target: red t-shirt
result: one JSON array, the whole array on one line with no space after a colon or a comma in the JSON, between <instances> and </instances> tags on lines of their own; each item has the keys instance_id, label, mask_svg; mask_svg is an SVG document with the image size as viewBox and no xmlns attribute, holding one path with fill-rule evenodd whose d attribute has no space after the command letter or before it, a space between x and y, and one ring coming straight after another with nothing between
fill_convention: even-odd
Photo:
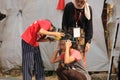
<instances>
[{"instance_id":1,"label":"red t-shirt","mask_svg":"<svg viewBox=\"0 0 120 80\"><path fill-rule=\"evenodd\" d=\"M78 61L82 59L82 57L79 51L74 49L73 48L70 52L70 56L74 57L76 61ZM64 60L65 54L66 53L62 53L60 56L61 59Z\"/></svg>"},{"instance_id":2,"label":"red t-shirt","mask_svg":"<svg viewBox=\"0 0 120 80\"><path fill-rule=\"evenodd\" d=\"M38 33L41 28L47 31L50 29L51 25L51 23L47 20L37 20L33 22L25 31L22 35L21 37L24 41L32 46L39 46L38 42L37 41ZM41 38L43 38L42 36Z\"/></svg>"}]
</instances>

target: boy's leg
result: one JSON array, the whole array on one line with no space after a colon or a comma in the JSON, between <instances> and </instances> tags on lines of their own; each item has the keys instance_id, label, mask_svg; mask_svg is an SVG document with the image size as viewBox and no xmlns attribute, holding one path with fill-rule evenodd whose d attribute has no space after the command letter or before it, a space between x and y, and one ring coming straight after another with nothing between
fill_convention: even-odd
<instances>
[{"instance_id":1,"label":"boy's leg","mask_svg":"<svg viewBox=\"0 0 120 80\"><path fill-rule=\"evenodd\" d=\"M35 50L34 53L35 53L34 57L35 65L35 74L36 80L45 80L44 68L42 59L41 54L39 47L37 47L33 50Z\"/></svg>"},{"instance_id":2,"label":"boy's leg","mask_svg":"<svg viewBox=\"0 0 120 80\"><path fill-rule=\"evenodd\" d=\"M33 47L28 44L22 40L22 68L23 76L23 80L32 80L32 73L34 65L34 58L33 55L34 57L33 53L34 55L33 51Z\"/></svg>"}]
</instances>

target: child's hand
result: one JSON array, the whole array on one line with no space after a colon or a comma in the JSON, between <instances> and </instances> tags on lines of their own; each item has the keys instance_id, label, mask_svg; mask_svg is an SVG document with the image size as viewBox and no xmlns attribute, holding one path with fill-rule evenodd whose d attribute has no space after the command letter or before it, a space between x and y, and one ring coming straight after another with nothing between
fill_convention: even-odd
<instances>
[{"instance_id":1,"label":"child's hand","mask_svg":"<svg viewBox=\"0 0 120 80\"><path fill-rule=\"evenodd\" d=\"M66 43L66 48L69 48L73 45L72 44L71 40L67 40Z\"/></svg>"}]
</instances>

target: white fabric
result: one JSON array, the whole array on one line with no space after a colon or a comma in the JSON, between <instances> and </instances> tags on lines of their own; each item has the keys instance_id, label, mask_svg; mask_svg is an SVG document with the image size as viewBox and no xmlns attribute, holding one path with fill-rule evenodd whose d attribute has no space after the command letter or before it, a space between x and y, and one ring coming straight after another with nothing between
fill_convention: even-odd
<instances>
[{"instance_id":1,"label":"white fabric","mask_svg":"<svg viewBox=\"0 0 120 80\"><path fill-rule=\"evenodd\" d=\"M91 18L89 5L87 2L85 5L85 15L89 21Z\"/></svg>"},{"instance_id":2,"label":"white fabric","mask_svg":"<svg viewBox=\"0 0 120 80\"><path fill-rule=\"evenodd\" d=\"M109 24L110 28L111 26L110 30L111 36L110 36L112 41L113 41L113 37L115 34L114 30L115 31L114 29L117 27L117 23L118 25L120 22L120 10L119 3L120 5L120 0L107 0L106 3L111 4L113 4L114 5L113 12L114 15L112 16L115 20L111 23L113 24ZM120 45L120 37L118 37L117 44L116 46L119 47ZM120 36L120 33L118 33L118 36ZM116 25L115 25L115 24L116 24Z\"/></svg>"},{"instance_id":3,"label":"white fabric","mask_svg":"<svg viewBox=\"0 0 120 80\"><path fill-rule=\"evenodd\" d=\"M115 49L114 50L118 51L118 56L115 57L114 62L115 67L118 67L118 61L120 53L120 36L119 38L120 34L120 16L119 19L116 20L116 24L115 28L117 28L119 26L117 37L116 42ZM113 35L116 35L116 31L115 34ZM114 52L113 54L115 54ZM114 44L114 43L113 42L113 44ZM116 53L117 53L117 52L116 51Z\"/></svg>"},{"instance_id":4,"label":"white fabric","mask_svg":"<svg viewBox=\"0 0 120 80\"><path fill-rule=\"evenodd\" d=\"M27 27L29 25L34 21L38 19L49 19L53 21L51 22L55 22L54 25L59 28L60 28L61 24L62 12L56 10L57 0L51 1L53 2L46 0L35 0L37 1L29 0L0 0L0 6L2 6L3 5L2 10L5 10L7 12L7 16L8 16L4 26L4 30L2 35L1 37L3 41L3 42L0 49L0 58L2 63L2 67L6 70L19 66L21 66L21 60L22 62L21 55L21 39L20 37L21 35ZM19 11L21 8L22 12L22 16L21 13ZM49 62L47 59L45 62ZM48 68L52 70L54 69L52 68ZM42 5L45 3L47 5ZM3 3L4 3L6 4L2 4Z\"/></svg>"},{"instance_id":5,"label":"white fabric","mask_svg":"<svg viewBox=\"0 0 120 80\"><path fill-rule=\"evenodd\" d=\"M120 7L119 8L120 0L107 0L106 3L111 4L115 7L113 8L112 23L109 23L108 26L109 26L109 31L110 31L110 39L113 46L113 43L115 43L113 42L114 39L116 34L115 30L117 28L117 24L119 24L120 23ZM118 32L118 35L117 35L117 42L116 42L116 47L115 50L117 50L120 51L120 37L119 36L120 36L120 27ZM114 59L114 64L116 68L118 63L118 57L115 57L115 59ZM119 19L118 18L119 18ZM112 49L113 50L113 49ZM113 51L112 52L113 52ZM113 53L114 54L114 53Z\"/></svg>"},{"instance_id":6,"label":"white fabric","mask_svg":"<svg viewBox=\"0 0 120 80\"><path fill-rule=\"evenodd\" d=\"M120 17L119 17L116 22L117 26L116 24L116 28L119 24L118 34L117 37L116 48L118 48L120 51L120 36L119 38L120 34Z\"/></svg>"},{"instance_id":7,"label":"white fabric","mask_svg":"<svg viewBox=\"0 0 120 80\"><path fill-rule=\"evenodd\" d=\"M38 19L45 19L45 18L49 19L53 22L56 27L61 28L62 14L64 12L56 10L57 2L59 1L55 0L50 1L48 0L0 0L0 7L1 5L0 10L4 10L7 14L8 17L7 17L5 21L5 25L2 26L2 37L1 37L3 41L2 45L0 49L0 60L1 58L3 68L6 70L19 66L21 66L21 52L21 40L20 36L24 31L27 27L29 25L34 21ZM90 5L92 6L93 10L94 35L92 43L91 48L88 54L87 53L88 69L90 71L102 71L107 70L107 63L108 61L107 54L104 37L104 33L102 24L101 17L103 6L104 0L97 0L95 4L94 1L95 0L89 0ZM53 70L56 68L53 66L57 65L51 65L49 62L49 60L51 56L53 51L55 50L57 43L40 43L40 48L42 53L42 57L45 65L45 69L48 70ZM22 14L18 11L21 9L22 10ZM72 0L67 1L68 2Z\"/></svg>"},{"instance_id":8,"label":"white fabric","mask_svg":"<svg viewBox=\"0 0 120 80\"><path fill-rule=\"evenodd\" d=\"M119 3L120 5L120 0L107 0L106 3L111 4L115 5L114 6L114 10L113 10L115 14L116 18L119 17L120 17L120 10Z\"/></svg>"},{"instance_id":9,"label":"white fabric","mask_svg":"<svg viewBox=\"0 0 120 80\"><path fill-rule=\"evenodd\" d=\"M91 6L93 11L93 31L94 33L90 50L87 54L87 58L88 70L93 71L97 71L95 70L99 71L104 70L102 71L106 70L104 71L108 70L108 60L106 47L105 42L104 33L101 17L103 8L104 0L99 0L93 1L95 0L88 0L88 2ZM99 7L98 5L99 3Z\"/></svg>"},{"instance_id":10,"label":"white fabric","mask_svg":"<svg viewBox=\"0 0 120 80\"><path fill-rule=\"evenodd\" d=\"M106 3L110 4L114 4L113 0L106 0Z\"/></svg>"},{"instance_id":11,"label":"white fabric","mask_svg":"<svg viewBox=\"0 0 120 80\"><path fill-rule=\"evenodd\" d=\"M42 42L44 43L40 43L40 48L42 55L43 63L44 61L45 70L52 70L50 69L55 70L57 68L57 64L50 64L50 59L53 53L56 49L58 46L58 42ZM48 47L48 45L49 45L49 46Z\"/></svg>"}]
</instances>

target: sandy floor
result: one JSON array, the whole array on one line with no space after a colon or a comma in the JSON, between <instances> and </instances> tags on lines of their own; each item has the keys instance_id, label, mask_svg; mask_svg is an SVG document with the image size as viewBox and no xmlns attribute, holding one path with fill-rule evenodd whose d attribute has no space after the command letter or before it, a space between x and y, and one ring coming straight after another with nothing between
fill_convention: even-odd
<instances>
[{"instance_id":1,"label":"sandy floor","mask_svg":"<svg viewBox=\"0 0 120 80\"><path fill-rule=\"evenodd\" d=\"M107 74L95 74L93 75L92 76L92 80L107 80ZM1 77L0 76L0 80L22 80L22 76L15 77L5 76L3 77L5 78ZM45 80L58 80L56 76L48 76L50 77L46 77ZM112 80L117 80L115 75L113 75L112 78ZM35 80L34 76L32 80Z\"/></svg>"},{"instance_id":2,"label":"sandy floor","mask_svg":"<svg viewBox=\"0 0 120 80\"><path fill-rule=\"evenodd\" d=\"M50 77L46 77L45 80L58 80L56 76L48 76ZM18 76L20 77L16 77L19 78L21 80L22 78L22 76ZM35 80L35 78L34 76L32 80Z\"/></svg>"},{"instance_id":3,"label":"sandy floor","mask_svg":"<svg viewBox=\"0 0 120 80\"><path fill-rule=\"evenodd\" d=\"M0 77L0 80L22 80L22 76L15 77L5 76L4 77ZM50 77L46 77L45 80L58 80L56 76L48 76ZM32 80L35 80L35 78L34 76Z\"/></svg>"},{"instance_id":4,"label":"sandy floor","mask_svg":"<svg viewBox=\"0 0 120 80\"><path fill-rule=\"evenodd\" d=\"M46 80L58 80L56 76L51 76L53 77L46 77Z\"/></svg>"},{"instance_id":5,"label":"sandy floor","mask_svg":"<svg viewBox=\"0 0 120 80\"><path fill-rule=\"evenodd\" d=\"M22 75L18 72L20 76L16 76L17 73L16 72L12 72L11 75L4 75L4 76L0 76L0 80L22 80ZM93 74L91 75L92 80L107 80L107 76L109 75L107 73L96 73L96 74ZM52 76L49 76L45 78L45 80L58 80L56 74L53 74ZM117 80L117 77L116 74L114 74L111 76L112 80ZM32 80L35 80L35 77L34 76ZM14 77L13 76L14 76ZM16 76L16 77L15 76Z\"/></svg>"}]
</instances>

